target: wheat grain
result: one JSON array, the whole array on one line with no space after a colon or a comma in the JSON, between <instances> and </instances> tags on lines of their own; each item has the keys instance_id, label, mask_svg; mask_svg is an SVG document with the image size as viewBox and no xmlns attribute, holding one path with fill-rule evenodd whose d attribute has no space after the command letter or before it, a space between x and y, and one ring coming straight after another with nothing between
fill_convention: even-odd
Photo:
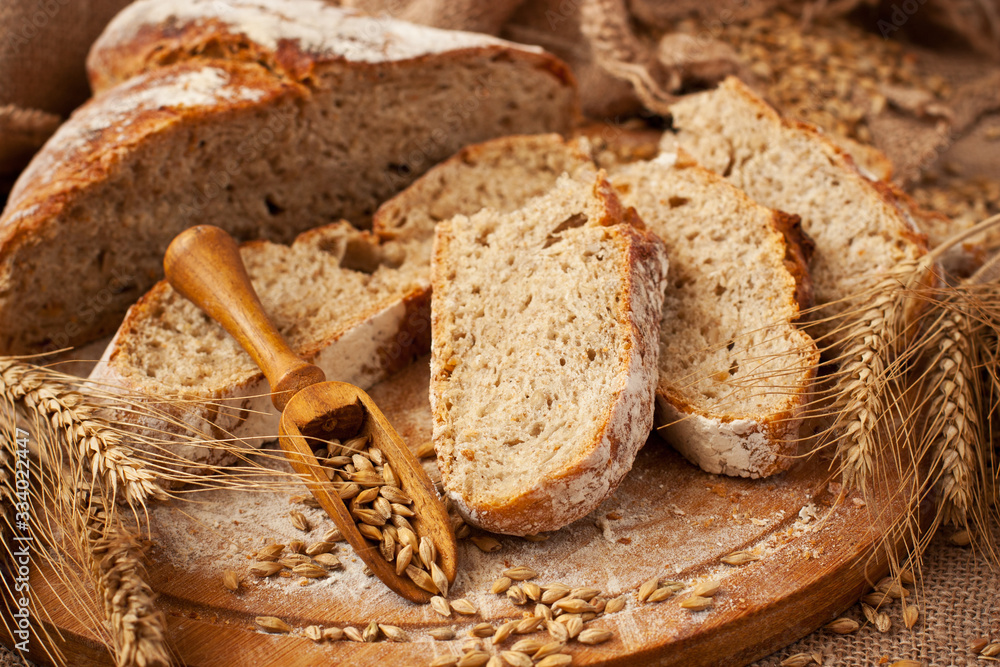
<instances>
[{"instance_id":1,"label":"wheat grain","mask_svg":"<svg viewBox=\"0 0 1000 667\"><path fill-rule=\"evenodd\" d=\"M905 605L903 613L904 624L908 629L913 627L917 622L919 618L919 609L914 605Z\"/></svg>"},{"instance_id":2,"label":"wheat grain","mask_svg":"<svg viewBox=\"0 0 1000 667\"><path fill-rule=\"evenodd\" d=\"M512 667L533 667L533 662L531 658L524 653L515 651L504 651L500 653L503 660Z\"/></svg>"},{"instance_id":3,"label":"wheat grain","mask_svg":"<svg viewBox=\"0 0 1000 667\"><path fill-rule=\"evenodd\" d=\"M529 580L537 576L537 572L526 566L518 566L504 571L503 575L512 580L521 582Z\"/></svg>"},{"instance_id":4,"label":"wheat grain","mask_svg":"<svg viewBox=\"0 0 1000 667\"><path fill-rule=\"evenodd\" d=\"M532 582L523 582L521 587L527 597L533 601L540 601L542 594L540 586Z\"/></svg>"},{"instance_id":5,"label":"wheat grain","mask_svg":"<svg viewBox=\"0 0 1000 667\"><path fill-rule=\"evenodd\" d=\"M514 605L524 605L527 601L527 597L521 587L516 585L511 585L506 591L506 595Z\"/></svg>"},{"instance_id":6,"label":"wheat grain","mask_svg":"<svg viewBox=\"0 0 1000 667\"><path fill-rule=\"evenodd\" d=\"M712 602L711 598L692 595L681 601L680 606L691 611L702 611L709 608L711 606Z\"/></svg>"},{"instance_id":7,"label":"wheat grain","mask_svg":"<svg viewBox=\"0 0 1000 667\"><path fill-rule=\"evenodd\" d=\"M223 574L223 585L229 590L236 593L240 587L240 581L237 574L232 569L226 569Z\"/></svg>"},{"instance_id":8,"label":"wheat grain","mask_svg":"<svg viewBox=\"0 0 1000 667\"><path fill-rule=\"evenodd\" d=\"M440 628L434 628L428 631L429 635L436 640L441 641L447 641L455 638L455 630L450 627L442 627Z\"/></svg>"},{"instance_id":9,"label":"wheat grain","mask_svg":"<svg viewBox=\"0 0 1000 667\"><path fill-rule=\"evenodd\" d=\"M569 636L572 639L577 637L583 629L583 621L580 617L574 616L566 621L566 625Z\"/></svg>"},{"instance_id":10,"label":"wheat grain","mask_svg":"<svg viewBox=\"0 0 1000 667\"><path fill-rule=\"evenodd\" d=\"M486 652L479 650L473 650L463 655L459 660L456 667L483 667L488 661L490 657Z\"/></svg>"},{"instance_id":11,"label":"wheat grain","mask_svg":"<svg viewBox=\"0 0 1000 667\"><path fill-rule=\"evenodd\" d=\"M460 598L451 602L451 606L452 610L460 614L467 615L473 615L477 613L476 607L468 600L464 598Z\"/></svg>"},{"instance_id":12,"label":"wheat grain","mask_svg":"<svg viewBox=\"0 0 1000 667\"><path fill-rule=\"evenodd\" d=\"M291 632L292 627L279 618L270 616L255 617L255 623L264 630L275 633L286 633Z\"/></svg>"},{"instance_id":13,"label":"wheat grain","mask_svg":"<svg viewBox=\"0 0 1000 667\"><path fill-rule=\"evenodd\" d=\"M511 648L512 651L519 652L524 654L531 655L538 651L544 644L539 640L534 638L527 638L517 641Z\"/></svg>"},{"instance_id":14,"label":"wheat grain","mask_svg":"<svg viewBox=\"0 0 1000 667\"><path fill-rule=\"evenodd\" d=\"M559 653L565 647L565 643L561 641L553 641L544 645L535 652L532 656L533 660L538 661L546 657Z\"/></svg>"},{"instance_id":15,"label":"wheat grain","mask_svg":"<svg viewBox=\"0 0 1000 667\"><path fill-rule=\"evenodd\" d=\"M838 634L849 634L858 630L860 626L857 622L852 619L844 617L841 617L831 622L824 626L827 629Z\"/></svg>"},{"instance_id":16,"label":"wheat grain","mask_svg":"<svg viewBox=\"0 0 1000 667\"><path fill-rule=\"evenodd\" d=\"M704 597L713 597L718 591L721 585L719 581L710 581L697 584L693 590L693 595Z\"/></svg>"},{"instance_id":17,"label":"wheat grain","mask_svg":"<svg viewBox=\"0 0 1000 667\"><path fill-rule=\"evenodd\" d=\"M535 663L535 667L566 667L572 664L573 658L568 654L558 653L546 657Z\"/></svg>"},{"instance_id":18,"label":"wheat grain","mask_svg":"<svg viewBox=\"0 0 1000 667\"><path fill-rule=\"evenodd\" d=\"M479 536L473 535L470 539L480 550L486 553L491 553L500 550L502 546L499 541L494 538L486 536Z\"/></svg>"},{"instance_id":19,"label":"wheat grain","mask_svg":"<svg viewBox=\"0 0 1000 667\"><path fill-rule=\"evenodd\" d=\"M610 614L615 613L624 609L627 601L626 597L622 595L607 601L605 609L605 613Z\"/></svg>"},{"instance_id":20,"label":"wheat grain","mask_svg":"<svg viewBox=\"0 0 1000 667\"><path fill-rule=\"evenodd\" d=\"M605 629L593 628L588 628L580 633L577 639L582 643L592 645L602 643L609 640L614 636L613 632Z\"/></svg>"}]
</instances>

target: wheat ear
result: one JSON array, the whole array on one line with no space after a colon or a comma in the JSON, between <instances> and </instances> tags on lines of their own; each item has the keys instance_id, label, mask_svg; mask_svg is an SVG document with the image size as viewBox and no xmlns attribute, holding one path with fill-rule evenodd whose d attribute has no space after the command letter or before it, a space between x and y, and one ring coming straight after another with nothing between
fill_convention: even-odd
<instances>
[{"instance_id":1,"label":"wheat ear","mask_svg":"<svg viewBox=\"0 0 1000 667\"><path fill-rule=\"evenodd\" d=\"M102 604L104 616L112 641L113 653L118 667L166 667L170 662L166 641L166 619L155 605L156 595L147 582L144 564L144 550L136 536L122 525L113 509L96 489L81 483L75 490L67 489L66 501L72 515L77 543Z\"/></svg>"},{"instance_id":2,"label":"wheat ear","mask_svg":"<svg viewBox=\"0 0 1000 667\"><path fill-rule=\"evenodd\" d=\"M841 366L838 372L831 409L834 419L830 432L836 434L845 488L864 487L872 474L885 426L885 413L895 399L886 393L895 358L907 325L904 300L921 273L918 262L910 260L876 283L870 292L873 300L869 305L850 315L841 330L841 340L837 344Z\"/></svg>"},{"instance_id":3,"label":"wheat ear","mask_svg":"<svg viewBox=\"0 0 1000 667\"><path fill-rule=\"evenodd\" d=\"M969 514L974 510L976 479L978 474L981 443L978 403L979 393L976 381L977 374L971 340L973 335L971 318L957 308L949 308L940 318L937 335L937 349L931 361L929 381L933 399L930 403L932 468L931 479L935 479L940 498L939 515L942 523L968 527Z\"/></svg>"},{"instance_id":4,"label":"wheat ear","mask_svg":"<svg viewBox=\"0 0 1000 667\"><path fill-rule=\"evenodd\" d=\"M165 497L154 475L133 454L132 449L121 442L121 437L96 416L100 408L86 396L74 390L55 375L44 370L12 359L0 359L0 393L10 402L46 420L55 432L63 434L71 456L116 495L120 489L129 503L135 505L144 505L147 499Z\"/></svg>"}]
</instances>

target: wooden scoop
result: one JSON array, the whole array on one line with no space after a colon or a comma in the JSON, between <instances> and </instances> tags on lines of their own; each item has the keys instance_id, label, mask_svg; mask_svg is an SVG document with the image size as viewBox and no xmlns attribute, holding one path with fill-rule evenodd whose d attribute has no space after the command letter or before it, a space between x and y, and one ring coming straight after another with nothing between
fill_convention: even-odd
<instances>
[{"instance_id":1,"label":"wooden scoop","mask_svg":"<svg viewBox=\"0 0 1000 667\"><path fill-rule=\"evenodd\" d=\"M430 537L437 551L436 564L451 583L454 579L457 566L456 540L446 511L425 471L369 396L359 388L343 382L326 382L323 370L304 361L293 352L265 314L244 267L237 245L227 232L217 227L205 225L190 228L176 237L167 250L164 260L166 276L173 288L201 308L236 338L265 374L272 388L272 402L281 413L279 442L293 468L305 479L310 491L360 557L383 582L402 597L415 602L427 602L436 589L429 574L430 563L423 563L423 572L407 570L402 576L396 574L396 562L389 562L381 555L378 543L363 536L328 475L330 469L320 464L311 447L334 438L346 440L364 436L380 449L404 492L412 498L413 517L407 518L418 538ZM379 478L361 470L346 476L364 489L378 486ZM372 514L364 515L376 525L380 519Z\"/></svg>"}]
</instances>

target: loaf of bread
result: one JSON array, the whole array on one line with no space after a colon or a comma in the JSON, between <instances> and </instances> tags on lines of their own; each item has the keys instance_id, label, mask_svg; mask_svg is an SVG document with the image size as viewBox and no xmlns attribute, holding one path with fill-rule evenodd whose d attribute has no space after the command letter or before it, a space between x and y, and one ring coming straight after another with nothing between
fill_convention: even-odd
<instances>
[{"instance_id":1,"label":"loaf of bread","mask_svg":"<svg viewBox=\"0 0 1000 667\"><path fill-rule=\"evenodd\" d=\"M266 312L298 355L323 368L330 380L340 380L367 388L426 352L429 347L429 294L426 262L409 259L404 244L395 242L380 244L369 234L342 222L305 232L290 247L260 240L242 245L241 256ZM126 409L112 418L167 439L172 434L199 435L211 440L241 440L248 448L277 437L279 415L270 402L268 381L236 340L165 281L160 281L133 306L90 377L93 382L132 394L176 399L159 405L164 418L138 417ZM226 449L185 443L180 437L172 453L190 463L189 470L202 465L223 465L233 460Z\"/></svg>"},{"instance_id":2,"label":"loaf of bread","mask_svg":"<svg viewBox=\"0 0 1000 667\"><path fill-rule=\"evenodd\" d=\"M433 437L445 490L468 521L490 531L519 535L555 530L586 515L611 494L628 471L652 427L659 330L667 267L665 247L621 204L603 175L583 174L578 180L564 175L549 193L534 199L518 210L502 214L487 208L472 216L458 216L437 224L433 258L431 405L434 418Z\"/></svg>"},{"instance_id":3,"label":"loaf of bread","mask_svg":"<svg viewBox=\"0 0 1000 667\"><path fill-rule=\"evenodd\" d=\"M811 126L784 119L736 78L728 78L716 89L683 98L671 107L678 142L701 163L725 177L760 204L801 216L802 227L816 245L810 267L817 305L822 307L809 331L818 337L830 333L838 325L833 317L848 307L847 299L903 261L919 258L926 252L925 240L904 210L896 202L889 187L863 176L845 153Z\"/></svg>"},{"instance_id":4,"label":"loaf of bread","mask_svg":"<svg viewBox=\"0 0 1000 667\"><path fill-rule=\"evenodd\" d=\"M122 63L119 85L105 90L82 108L53 136L18 181L0 221L0 354L79 344L113 331L127 308L160 277L162 253L173 236L194 223L214 223L242 239L262 238L289 243L299 232L344 218L364 227L377 205L462 146L512 132L566 132L575 117L575 90L563 64L543 52L490 38L362 17L315 0L189 1L132 4L106 31L91 61ZM197 54L185 59L180 54L127 72L128 53L139 50L151 39L151 52L164 54L171 40ZM123 27L139 17L156 21L137 25L132 41ZM209 47L239 42L244 51Z\"/></svg>"},{"instance_id":5,"label":"loaf of bread","mask_svg":"<svg viewBox=\"0 0 1000 667\"><path fill-rule=\"evenodd\" d=\"M625 205L634 207L647 226L665 242L670 259L670 278L661 318L657 404L658 433L693 462L708 472L758 478L787 469L795 461L801 423L820 356L814 341L795 325L800 305L809 306L811 294L802 243L795 233L797 218L760 206L719 176L701 167L682 151L617 168L610 180Z\"/></svg>"}]
</instances>

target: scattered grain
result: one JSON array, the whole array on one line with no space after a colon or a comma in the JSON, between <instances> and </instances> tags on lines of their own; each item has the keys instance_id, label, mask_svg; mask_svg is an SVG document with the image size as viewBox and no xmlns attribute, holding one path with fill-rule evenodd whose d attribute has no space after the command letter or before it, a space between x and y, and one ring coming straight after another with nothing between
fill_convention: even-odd
<instances>
[{"instance_id":1,"label":"scattered grain","mask_svg":"<svg viewBox=\"0 0 1000 667\"><path fill-rule=\"evenodd\" d=\"M600 628L589 628L582 631L576 639L582 643L590 645L600 644L611 639L615 634L609 630Z\"/></svg>"},{"instance_id":2,"label":"scattered grain","mask_svg":"<svg viewBox=\"0 0 1000 667\"><path fill-rule=\"evenodd\" d=\"M291 631L292 627L279 618L270 616L255 617L255 623L264 630L275 633L287 633Z\"/></svg>"},{"instance_id":3,"label":"scattered grain","mask_svg":"<svg viewBox=\"0 0 1000 667\"><path fill-rule=\"evenodd\" d=\"M451 602L451 608L457 613L465 615L474 615L477 611L475 606L466 598L461 598Z\"/></svg>"}]
</instances>

